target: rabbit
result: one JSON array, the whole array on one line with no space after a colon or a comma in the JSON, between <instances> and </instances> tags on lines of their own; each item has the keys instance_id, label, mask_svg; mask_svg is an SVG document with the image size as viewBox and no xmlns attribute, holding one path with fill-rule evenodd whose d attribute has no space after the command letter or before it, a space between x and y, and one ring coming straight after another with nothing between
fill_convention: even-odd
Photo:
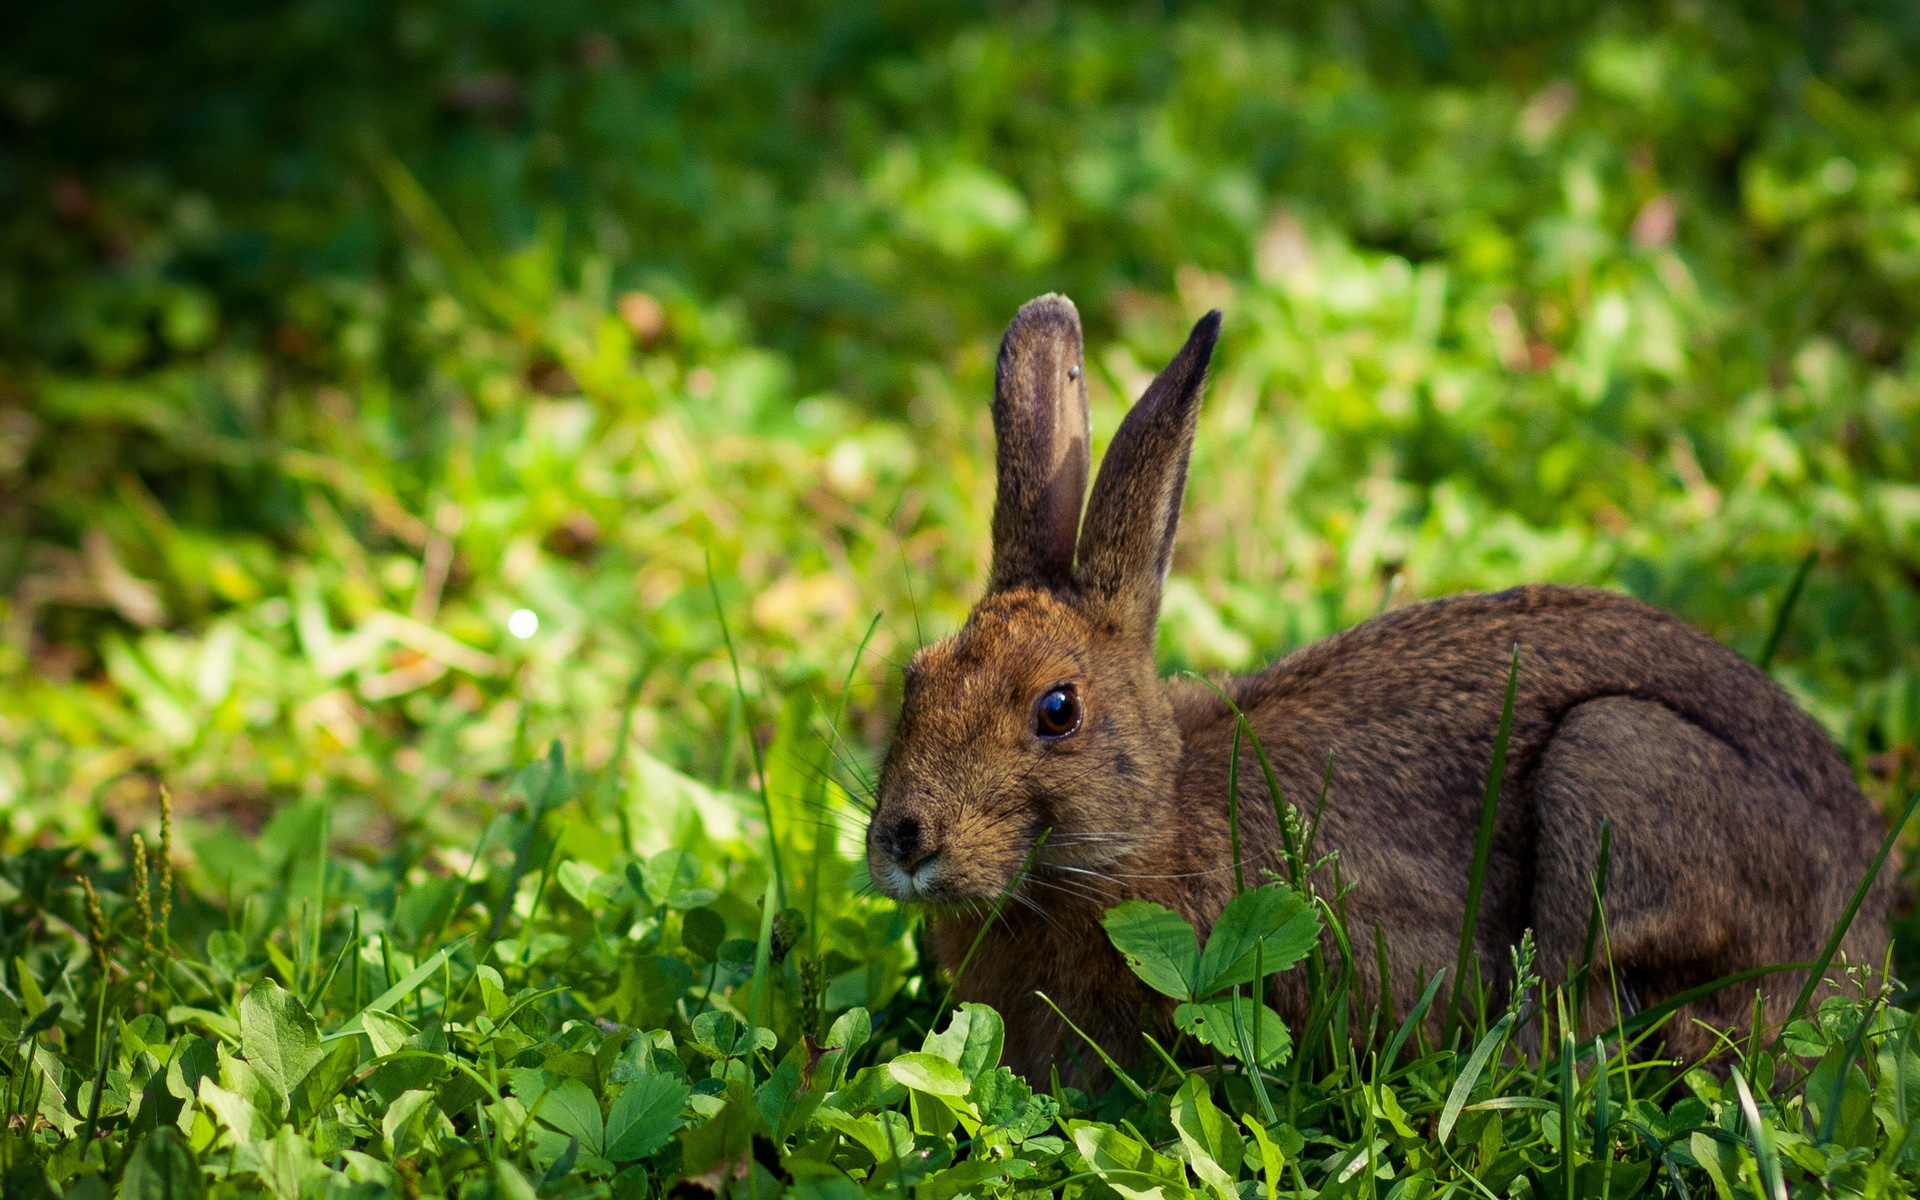
<instances>
[{"instance_id":1,"label":"rabbit","mask_svg":"<svg viewBox=\"0 0 1920 1200\"><path fill-rule=\"evenodd\" d=\"M1454 969L1480 814L1515 646L1520 657L1508 750L1474 947L1484 979L1511 984L1511 948L1532 929L1543 976L1564 981L1585 946L1603 818L1612 823L1605 909L1613 972L1591 971L1588 1009L1610 1026L1612 994L1644 1007L1739 970L1816 958L1886 833L1828 736L1770 678L1719 644L1656 608L1602 589L1533 585L1407 604L1224 684L1267 751L1284 800L1310 811L1329 779L1314 853L1337 851L1347 922L1357 942L1384 933L1392 1001L1403 1015L1435 972ZM1172 1005L1134 976L1099 924L1105 908L1138 897L1167 906L1205 932L1234 893L1228 807L1232 711L1203 684L1162 680L1155 667L1157 613L1170 562L1203 384L1222 318L1209 312L1119 426L1088 496L1090 433L1078 312L1067 298L1047 294L1021 307L1000 344L992 413L997 445L997 490L987 591L958 633L920 649L906 668L901 712L877 782L866 840L869 875L882 893L929 910L935 956L950 973L973 951L955 995L995 1006L1006 1020L1006 1064L1040 1082L1053 1062L1084 1079L1082 1049L1039 992L1121 1063L1136 1060L1140 1028L1167 1029ZM1711 1057L1722 1031L1749 1021L1754 992L1734 986L1684 1008L1663 1029L1667 1050L1690 1060ZM1243 754L1239 811L1245 877L1283 870L1281 833L1261 774ZM1888 880L1879 880L1858 912L1842 949L1851 963L1880 967L1887 944ZM1267 998L1296 1030L1310 1009L1303 970L1275 975ZM1767 1020L1781 1020L1805 973L1760 979ZM1383 993L1372 953L1355 954L1355 998L1373 1004Z\"/></svg>"}]
</instances>

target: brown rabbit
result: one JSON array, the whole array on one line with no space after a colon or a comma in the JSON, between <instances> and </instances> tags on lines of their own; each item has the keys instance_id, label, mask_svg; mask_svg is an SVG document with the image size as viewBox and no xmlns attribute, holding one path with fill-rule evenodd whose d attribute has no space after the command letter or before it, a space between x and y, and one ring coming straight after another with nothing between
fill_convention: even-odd
<instances>
[{"instance_id":1,"label":"brown rabbit","mask_svg":"<svg viewBox=\"0 0 1920 1200\"><path fill-rule=\"evenodd\" d=\"M1537 585L1408 605L1225 684L1266 747L1285 799L1310 807L1331 760L1332 779L1316 847L1338 851L1355 938L1385 932L1393 997L1404 1012L1424 975L1454 966L1479 816L1514 646L1521 648L1511 736L1475 947L1487 979L1510 975L1508 948L1533 928L1544 974L1562 979L1584 946L1602 819L1613 824L1606 906L1614 969L1623 994L1643 1006L1742 969L1815 958L1885 832L1825 733L1765 674L1668 614L1607 591ZM1209 313L1119 427L1085 505L1090 455L1079 318L1069 300L1049 294L1022 307L1000 346L993 414L999 450L988 591L960 632L920 651L907 669L903 710L882 773L867 841L871 877L886 894L932 908L937 956L954 970L1031 851L1034 860L958 983L958 996L993 1004L1007 1017L1007 1062L1042 1079L1066 1031L1034 993L1046 992L1094 1039L1123 1061L1135 1054L1143 1009L1164 1025L1169 1004L1135 979L1098 924L1103 910L1130 897L1158 901L1206 930L1233 894L1227 803L1232 714L1210 690L1157 677L1156 625L1218 313ZM1733 987L1692 1005L1666 1027L1668 1049L1691 1058L1711 1051L1717 1028L1746 1024L1753 993ZM1242 771L1241 821L1246 872L1279 867L1280 833L1257 771ZM1858 914L1844 948L1854 963L1882 964L1888 886L1883 880ZM1270 998L1290 1023L1308 1012L1303 971L1276 976ZM1804 979L1765 976L1766 1015L1777 1021ZM1372 956L1358 955L1357 991L1364 1003L1380 994ZM1590 1011L1609 1012L1610 982L1596 975Z\"/></svg>"}]
</instances>

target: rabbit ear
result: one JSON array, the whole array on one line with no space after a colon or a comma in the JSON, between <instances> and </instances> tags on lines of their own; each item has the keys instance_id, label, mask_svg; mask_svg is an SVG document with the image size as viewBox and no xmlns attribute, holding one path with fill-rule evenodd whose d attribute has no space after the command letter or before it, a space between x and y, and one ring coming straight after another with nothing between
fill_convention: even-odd
<instances>
[{"instance_id":1,"label":"rabbit ear","mask_svg":"<svg viewBox=\"0 0 1920 1200\"><path fill-rule=\"evenodd\" d=\"M1123 627L1151 636L1157 616L1163 582L1169 568L1205 375L1218 334L1222 315L1215 309L1197 321L1184 347L1158 376L1123 421L1105 455L1090 498L1079 547L1078 584L1088 598L1112 607Z\"/></svg>"},{"instance_id":2,"label":"rabbit ear","mask_svg":"<svg viewBox=\"0 0 1920 1200\"><path fill-rule=\"evenodd\" d=\"M989 592L1024 586L1058 589L1071 585L1074 547L1089 474L1089 418L1082 361L1082 333L1077 311L1069 299L1050 293L1023 305L1005 332L999 353L992 413L997 445L997 495L992 525L993 558Z\"/></svg>"}]
</instances>

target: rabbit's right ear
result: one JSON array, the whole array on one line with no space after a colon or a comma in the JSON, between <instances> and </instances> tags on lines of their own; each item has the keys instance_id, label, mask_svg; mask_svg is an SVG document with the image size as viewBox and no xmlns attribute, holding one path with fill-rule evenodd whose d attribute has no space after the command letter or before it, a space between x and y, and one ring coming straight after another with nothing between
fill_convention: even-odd
<instances>
[{"instance_id":1,"label":"rabbit's right ear","mask_svg":"<svg viewBox=\"0 0 1920 1200\"><path fill-rule=\"evenodd\" d=\"M992 524L992 563L988 591L995 592L1020 587L1062 589L1071 585L1073 557L1090 467L1090 424L1082 360L1082 332L1076 308L1066 297L1050 293L1023 305L1006 331L999 352L992 414L997 446L997 495Z\"/></svg>"}]
</instances>

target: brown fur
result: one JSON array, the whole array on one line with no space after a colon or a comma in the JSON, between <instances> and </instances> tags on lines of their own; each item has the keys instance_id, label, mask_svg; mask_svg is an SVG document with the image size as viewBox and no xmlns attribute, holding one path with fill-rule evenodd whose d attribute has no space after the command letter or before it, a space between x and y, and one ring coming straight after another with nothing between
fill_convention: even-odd
<instances>
[{"instance_id":1,"label":"brown fur","mask_svg":"<svg viewBox=\"0 0 1920 1200\"><path fill-rule=\"evenodd\" d=\"M1504 981L1509 947L1532 927L1546 976L1562 979L1584 944L1602 819L1613 824L1606 908L1615 978L1596 977L1593 1008L1605 1017L1616 981L1629 1001L1645 1006L1736 970L1814 958L1885 831L1825 734L1765 674L1669 615L1606 591L1538 585L1408 605L1226 684L1267 748L1284 799L1310 813L1331 759L1331 783L1315 853L1337 851L1353 936L1385 933L1397 1009L1418 995L1418 976L1454 966L1479 812L1514 646L1521 657L1507 765L1475 946L1486 978ZM1160 680L1153 659L1155 623L1217 314L1209 314L1116 433L1080 523L1088 456L1078 317L1064 298L1045 296L1022 309L1003 341L995 406L1000 482L991 588L961 631L915 656L867 839L873 879L890 894L932 905L939 960L954 969L1031 851L1034 862L959 983L959 996L994 1004L1008 1018L1007 1062L1036 1077L1065 1047L1061 1022L1034 995L1043 991L1117 1058L1131 1058L1143 1020L1163 1028L1171 1005L1134 978L1098 924L1104 909L1131 897L1157 901L1206 929L1233 893L1227 806L1231 713L1208 689ZM1667 1028L1669 1049L1693 1057L1713 1048L1713 1030L1745 1023L1753 993L1734 988L1692 1006ZM1280 833L1257 770L1242 770L1241 824L1245 869L1280 868ZM1031 724L1036 698L1063 683L1076 689L1085 717L1074 736L1044 742ZM1888 883L1883 880L1857 917L1845 947L1853 962L1877 966L1885 950ZM1290 1022L1308 1011L1303 971L1277 976L1271 998ZM1777 974L1758 985L1776 1021L1803 981ZM1356 955L1361 1002L1380 996L1372 955Z\"/></svg>"}]
</instances>

